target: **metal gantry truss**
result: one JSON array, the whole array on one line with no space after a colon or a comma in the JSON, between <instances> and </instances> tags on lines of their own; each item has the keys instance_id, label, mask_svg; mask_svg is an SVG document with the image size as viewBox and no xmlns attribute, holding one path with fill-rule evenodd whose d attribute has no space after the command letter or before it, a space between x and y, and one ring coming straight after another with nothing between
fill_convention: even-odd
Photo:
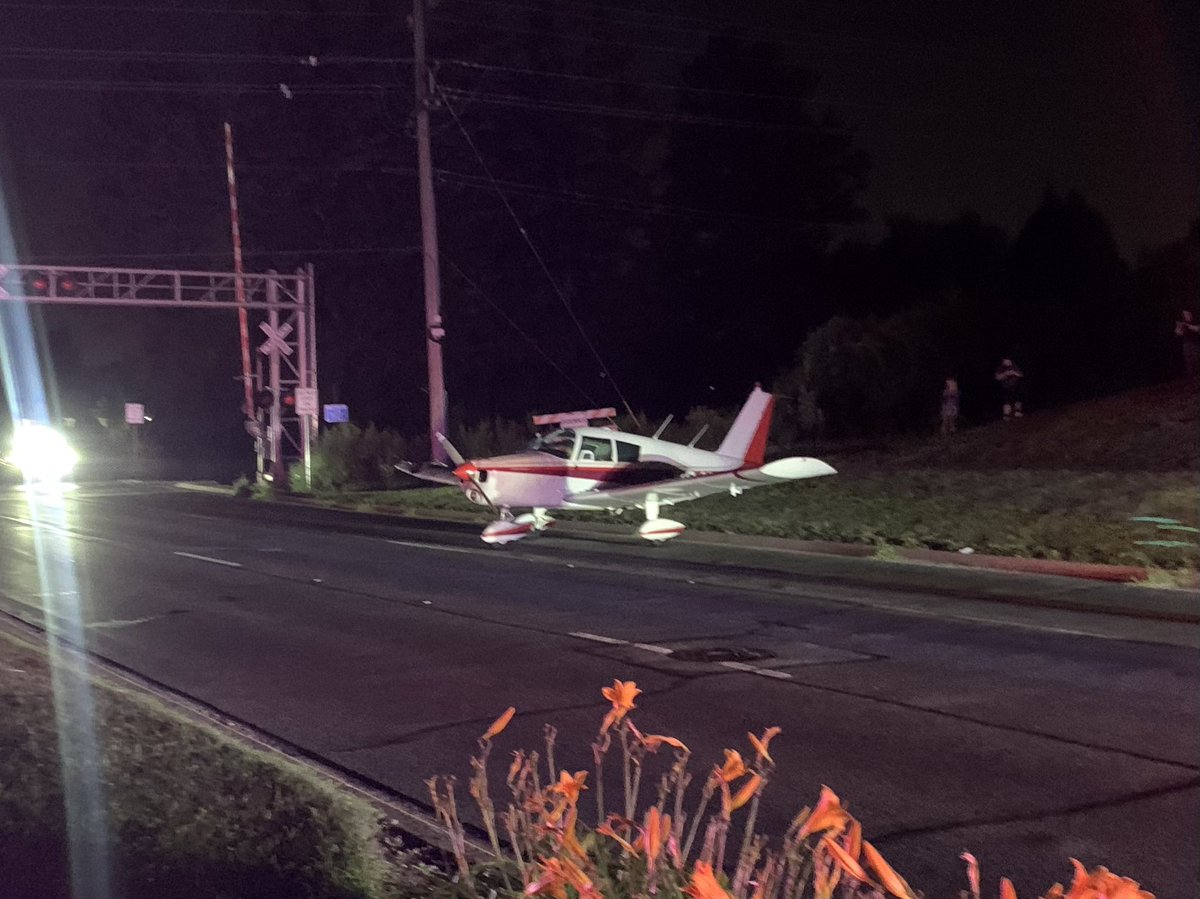
<instances>
[{"instance_id":1,"label":"metal gantry truss","mask_svg":"<svg viewBox=\"0 0 1200 899\"><path fill-rule=\"evenodd\" d=\"M0 302L111 307L247 310L251 320L251 339L265 336L263 325L283 339L269 342L267 374L263 370L264 353L254 353L256 390L271 389L274 399L267 424L248 419L248 429L255 438L260 474L268 470L278 476L287 460L303 460L307 476L311 471L311 446L318 427L317 414L298 415L296 409L283 404L283 395L298 388L318 388L314 303L314 279L311 265L290 275L273 272L240 275L242 299L239 303L238 275L226 272L6 264L0 262Z\"/></svg>"}]
</instances>

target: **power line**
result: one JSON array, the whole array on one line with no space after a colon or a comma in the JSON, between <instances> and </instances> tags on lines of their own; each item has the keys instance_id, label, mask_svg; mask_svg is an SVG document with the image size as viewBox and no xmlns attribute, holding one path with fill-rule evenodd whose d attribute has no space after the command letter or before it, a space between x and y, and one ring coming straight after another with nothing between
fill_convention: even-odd
<instances>
[{"instance_id":1,"label":"power line","mask_svg":"<svg viewBox=\"0 0 1200 899\"><path fill-rule=\"evenodd\" d=\"M734 20L709 20L614 7L594 6L585 11L559 9L549 10L543 7L497 0L472 0L472 6L480 5L511 9L582 20L601 27L627 26L639 29L653 29L703 37L745 36L750 40L786 47L835 53L878 53L881 47L913 47L921 45L891 41L878 41L853 35L760 25ZM605 17L608 12L642 16L648 19L687 21L704 24L709 27L702 27L668 24ZM781 34L809 39L804 42L782 39ZM859 45L838 47L830 46L830 42L846 42ZM936 49L925 45L923 57L927 58Z\"/></svg>"},{"instance_id":2,"label":"power line","mask_svg":"<svg viewBox=\"0 0 1200 899\"><path fill-rule=\"evenodd\" d=\"M203 52L121 49L89 49L50 47L0 47L0 57L39 60L182 62L236 62L293 65L315 68L326 65L373 64L411 64L412 57L385 57L341 54L317 55L289 55L222 52Z\"/></svg>"},{"instance_id":3,"label":"power line","mask_svg":"<svg viewBox=\"0 0 1200 899\"><path fill-rule=\"evenodd\" d=\"M241 93L281 94L288 99L297 94L309 96L334 95L376 94L390 90L396 90L395 86L375 83L293 84L278 83L271 85L261 83L136 81L110 81L10 78L0 80L0 88L9 87L40 90L68 90L99 93L139 92L217 94Z\"/></svg>"},{"instance_id":4,"label":"power line","mask_svg":"<svg viewBox=\"0 0 1200 899\"><path fill-rule=\"evenodd\" d=\"M729 210L709 209L654 202L646 202L608 195L556 188L502 179L494 179L494 183L501 185L508 193L571 204L651 216L710 221L723 221L770 226L824 227L834 223L821 221L747 214ZM80 168L96 169L224 171L224 165L201 163L116 160L54 160L36 159L15 161L15 167ZM416 176L416 168L403 166L357 166L239 163L238 170L247 172L314 173ZM441 182L468 188L494 191L493 181L478 175L439 168L433 171Z\"/></svg>"},{"instance_id":5,"label":"power line","mask_svg":"<svg viewBox=\"0 0 1200 899\"><path fill-rule=\"evenodd\" d=\"M674 124L695 124L748 129L802 133L853 135L857 132L851 129L813 126L801 126L779 123L733 119L667 111L613 106L600 104L553 100L545 100L518 95L474 92L448 86L443 91L454 97L493 105L561 112L572 112Z\"/></svg>"},{"instance_id":6,"label":"power line","mask_svg":"<svg viewBox=\"0 0 1200 899\"><path fill-rule=\"evenodd\" d=\"M68 254L50 253L38 254L26 264L50 267L57 265L94 264L101 260L206 258L222 256L228 253L228 247L222 250L178 252L93 254L72 256ZM412 254L421 250L415 246L377 247L311 249L246 251L243 255L250 257L355 255L375 253L386 254Z\"/></svg>"},{"instance_id":7,"label":"power line","mask_svg":"<svg viewBox=\"0 0 1200 899\"><path fill-rule=\"evenodd\" d=\"M461 121L448 97L439 87L439 92L445 105L488 179L493 182L496 194L499 196L517 228L570 317L631 417L638 422L638 418L579 319L566 296L558 284L541 254L527 232L515 210L502 189L495 181L490 169L471 136Z\"/></svg>"},{"instance_id":8,"label":"power line","mask_svg":"<svg viewBox=\"0 0 1200 899\"><path fill-rule=\"evenodd\" d=\"M874 103L831 98L827 99L799 97L792 94L750 92L726 89L697 87L673 83L617 78L490 64L458 59L441 59L439 64L483 71L561 79L572 81L639 87L708 95L771 100L825 106L839 106L890 109L903 107L896 104Z\"/></svg>"},{"instance_id":9,"label":"power line","mask_svg":"<svg viewBox=\"0 0 1200 899\"><path fill-rule=\"evenodd\" d=\"M557 371L593 406L599 405L566 371L562 369L554 359L548 355L540 345L531 337L489 296L442 250L440 255L477 295L491 306L505 321Z\"/></svg>"},{"instance_id":10,"label":"power line","mask_svg":"<svg viewBox=\"0 0 1200 899\"><path fill-rule=\"evenodd\" d=\"M322 16L353 19L399 18L398 12L371 12L351 10L312 10L245 8L234 5L227 7L182 6L157 4L149 5L144 4L136 5L103 3L99 4L49 4L45 2L2 2L0 10L18 10L44 13L60 20L64 13L89 12L151 14L211 15L228 16L235 15L277 18L306 18Z\"/></svg>"}]
</instances>

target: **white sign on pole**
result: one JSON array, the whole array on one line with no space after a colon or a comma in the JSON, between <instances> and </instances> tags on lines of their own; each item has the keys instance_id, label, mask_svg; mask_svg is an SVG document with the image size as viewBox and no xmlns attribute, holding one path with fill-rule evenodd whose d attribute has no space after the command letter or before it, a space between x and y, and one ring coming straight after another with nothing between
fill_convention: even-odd
<instances>
[{"instance_id":1,"label":"white sign on pole","mask_svg":"<svg viewBox=\"0 0 1200 899\"><path fill-rule=\"evenodd\" d=\"M294 391L295 405L295 411L298 416L315 416L319 414L318 390L314 388L297 387Z\"/></svg>"},{"instance_id":2,"label":"white sign on pole","mask_svg":"<svg viewBox=\"0 0 1200 899\"><path fill-rule=\"evenodd\" d=\"M285 356L291 356L292 349L286 342L287 337L292 333L292 325L285 323L277 328L272 328L268 322L262 322L259 326L267 339L260 345L259 350L262 354L267 355L277 352Z\"/></svg>"},{"instance_id":3,"label":"white sign on pole","mask_svg":"<svg viewBox=\"0 0 1200 899\"><path fill-rule=\"evenodd\" d=\"M126 403L124 407L124 417L125 423L132 425L141 425L145 423L145 409L144 404L138 403Z\"/></svg>"}]
</instances>

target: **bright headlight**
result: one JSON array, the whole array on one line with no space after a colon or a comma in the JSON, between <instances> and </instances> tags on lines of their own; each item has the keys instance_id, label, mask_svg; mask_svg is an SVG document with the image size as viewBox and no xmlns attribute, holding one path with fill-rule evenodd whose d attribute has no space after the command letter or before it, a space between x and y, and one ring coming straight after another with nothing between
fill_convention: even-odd
<instances>
[{"instance_id":1,"label":"bright headlight","mask_svg":"<svg viewBox=\"0 0 1200 899\"><path fill-rule=\"evenodd\" d=\"M79 460L78 452L72 449L63 435L48 426L22 420L14 431L12 446L8 461L19 468L27 481L41 482L61 480L69 474Z\"/></svg>"}]
</instances>

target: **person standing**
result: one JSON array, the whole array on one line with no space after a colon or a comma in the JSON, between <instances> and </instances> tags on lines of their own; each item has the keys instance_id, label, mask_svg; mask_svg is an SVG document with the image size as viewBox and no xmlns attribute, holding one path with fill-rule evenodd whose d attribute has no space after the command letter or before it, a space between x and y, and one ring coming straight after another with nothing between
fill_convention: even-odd
<instances>
[{"instance_id":1,"label":"person standing","mask_svg":"<svg viewBox=\"0 0 1200 899\"><path fill-rule=\"evenodd\" d=\"M960 405L960 393L957 380L953 376L945 379L941 403L941 435L946 436L956 432Z\"/></svg>"},{"instance_id":2,"label":"person standing","mask_svg":"<svg viewBox=\"0 0 1200 899\"><path fill-rule=\"evenodd\" d=\"M1014 417L1019 418L1023 416L1023 406L1021 385L1024 377L1023 372L1016 366L1011 358L1004 357L994 376L1001 388L1003 417L1006 421Z\"/></svg>"},{"instance_id":3,"label":"person standing","mask_svg":"<svg viewBox=\"0 0 1200 899\"><path fill-rule=\"evenodd\" d=\"M1175 324L1174 332L1181 342L1186 376L1190 379L1195 379L1200 372L1200 324L1195 323L1192 311L1184 308Z\"/></svg>"}]
</instances>

